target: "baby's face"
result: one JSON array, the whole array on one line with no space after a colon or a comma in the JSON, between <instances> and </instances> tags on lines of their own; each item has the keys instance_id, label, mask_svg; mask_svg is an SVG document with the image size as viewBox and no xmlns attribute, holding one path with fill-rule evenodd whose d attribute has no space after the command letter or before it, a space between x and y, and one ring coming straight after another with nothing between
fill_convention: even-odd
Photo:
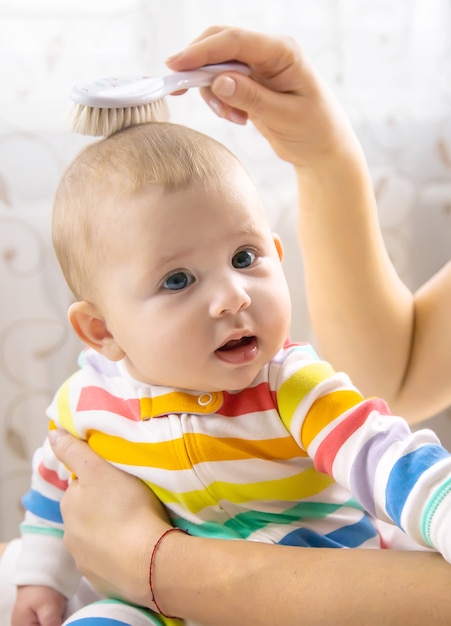
<instances>
[{"instance_id":1,"label":"baby's face","mask_svg":"<svg viewBox=\"0 0 451 626\"><path fill-rule=\"evenodd\" d=\"M291 300L276 245L261 208L256 189L243 170L237 167L228 169L220 190L195 187L170 193L157 186L151 186L121 207L119 219L113 224L109 249L114 252L114 261L106 266L100 277L104 313L108 329L123 352L128 371L142 382L202 391L235 390L248 386L261 368L280 348L289 333Z\"/></svg>"}]
</instances>

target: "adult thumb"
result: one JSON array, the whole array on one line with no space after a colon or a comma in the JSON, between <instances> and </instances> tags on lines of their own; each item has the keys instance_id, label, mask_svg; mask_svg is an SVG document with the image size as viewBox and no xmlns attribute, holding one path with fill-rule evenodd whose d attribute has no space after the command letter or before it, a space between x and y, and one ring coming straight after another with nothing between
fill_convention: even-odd
<instances>
[{"instance_id":1,"label":"adult thumb","mask_svg":"<svg viewBox=\"0 0 451 626\"><path fill-rule=\"evenodd\" d=\"M239 74L227 74L223 73L216 77L211 86L211 91L216 97L229 106L244 111L250 117L262 98L260 90L267 90L250 78Z\"/></svg>"},{"instance_id":2,"label":"adult thumb","mask_svg":"<svg viewBox=\"0 0 451 626\"><path fill-rule=\"evenodd\" d=\"M56 456L75 476L80 477L87 465L96 461L97 455L91 450L86 442L75 437L65 430L57 428L49 431L48 437L53 450Z\"/></svg>"}]
</instances>

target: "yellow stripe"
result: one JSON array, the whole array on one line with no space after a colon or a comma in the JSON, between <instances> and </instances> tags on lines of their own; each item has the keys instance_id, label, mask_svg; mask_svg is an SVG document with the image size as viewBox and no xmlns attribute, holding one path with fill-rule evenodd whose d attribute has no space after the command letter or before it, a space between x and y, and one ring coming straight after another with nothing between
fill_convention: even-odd
<instances>
[{"instance_id":1,"label":"yellow stripe","mask_svg":"<svg viewBox=\"0 0 451 626\"><path fill-rule=\"evenodd\" d=\"M181 504L188 510L193 513L197 513L207 507L218 508L218 501L209 493L207 489L201 490L194 490L183 493L174 493L163 488L148 481L144 481L150 489L154 492L156 496L164 505L175 504Z\"/></svg>"},{"instance_id":2,"label":"yellow stripe","mask_svg":"<svg viewBox=\"0 0 451 626\"><path fill-rule=\"evenodd\" d=\"M208 462L249 459L258 458L266 460L285 460L307 455L297 444L291 436L280 438L271 438L260 440L244 439L228 437L220 438L202 434L185 434L185 439L193 464L209 461Z\"/></svg>"},{"instance_id":3,"label":"yellow stripe","mask_svg":"<svg viewBox=\"0 0 451 626\"><path fill-rule=\"evenodd\" d=\"M320 383L333 375L335 372L330 364L322 362L315 362L304 367L296 372L281 385L277 395L277 399L280 413L283 417L284 424L288 427L297 408L306 395Z\"/></svg>"},{"instance_id":4,"label":"yellow stripe","mask_svg":"<svg viewBox=\"0 0 451 626\"><path fill-rule=\"evenodd\" d=\"M304 421L301 435L302 445L307 448L320 431L335 419L357 404L362 401L363 397L361 394L353 390L338 390L319 398L313 403Z\"/></svg>"},{"instance_id":5,"label":"yellow stripe","mask_svg":"<svg viewBox=\"0 0 451 626\"><path fill-rule=\"evenodd\" d=\"M70 387L72 383L72 377L65 381L59 390L56 399L58 425L74 435L79 437L79 434L76 429L73 420L73 415L70 403Z\"/></svg>"},{"instance_id":6,"label":"yellow stripe","mask_svg":"<svg viewBox=\"0 0 451 626\"><path fill-rule=\"evenodd\" d=\"M314 496L328 487L334 482L332 478L324 474L320 474L312 467L295 476L267 481L256 482L236 485L222 481L216 481L208 485L205 489L188 491L183 493L175 493L146 482L164 504L177 503L183 504L191 512L196 513L208 506L217 506L223 500L238 504L255 501L272 501L277 500L296 501Z\"/></svg>"},{"instance_id":7,"label":"yellow stripe","mask_svg":"<svg viewBox=\"0 0 451 626\"><path fill-rule=\"evenodd\" d=\"M291 437L260 440L244 440L232 438L225 438L221 439L202 434L186 433L183 438L155 443L128 441L119 437L96 431L91 431L86 435L90 446L101 456L110 462L138 466L152 466L156 468L177 470L190 469L194 463L239 460L254 458L284 460L308 455L302 451Z\"/></svg>"},{"instance_id":8,"label":"yellow stripe","mask_svg":"<svg viewBox=\"0 0 451 626\"><path fill-rule=\"evenodd\" d=\"M144 397L140 399L141 419L146 419L163 415L170 413L185 413L208 414L216 412L223 405L223 396L222 392L213 392L206 394L201 394L200 399L204 401L201 405L199 402L199 394L191 394L179 391L175 391L150 398Z\"/></svg>"}]
</instances>

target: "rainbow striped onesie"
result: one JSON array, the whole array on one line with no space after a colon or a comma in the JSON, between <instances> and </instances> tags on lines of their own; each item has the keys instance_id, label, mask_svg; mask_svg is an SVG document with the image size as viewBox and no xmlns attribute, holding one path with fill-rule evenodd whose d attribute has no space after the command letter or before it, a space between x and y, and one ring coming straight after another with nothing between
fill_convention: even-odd
<instances>
[{"instance_id":1,"label":"rainbow striped onesie","mask_svg":"<svg viewBox=\"0 0 451 626\"><path fill-rule=\"evenodd\" d=\"M116 466L144 480L166 506L173 523L194 535L317 547L380 548L382 543L372 518L391 521L404 529L415 542L441 550L449 560L451 553L450 525L451 457L430 429L412 433L403 419L392 416L386 404L378 398L364 399L345 374L335 372L329 364L318 359L310 345L287 343L260 372L250 387L236 392L198 392L148 385L131 378L122 362L112 362L89 348L83 352L79 370L61 386L48 410L49 420L88 442L97 453ZM71 476L53 454L48 441L35 454L31 491L23 498L27 513L21 528L24 546L21 566L14 580L18 584L50 584L70 598L79 583L79 576L61 541L63 530L59 502ZM115 615L118 624L169 624L178 622L109 601L87 606L82 614L69 618L66 624L90 624L88 615L108 619ZM127 610L136 611L133 616L117 617ZM61 572L56 564L65 565Z\"/></svg>"}]
</instances>

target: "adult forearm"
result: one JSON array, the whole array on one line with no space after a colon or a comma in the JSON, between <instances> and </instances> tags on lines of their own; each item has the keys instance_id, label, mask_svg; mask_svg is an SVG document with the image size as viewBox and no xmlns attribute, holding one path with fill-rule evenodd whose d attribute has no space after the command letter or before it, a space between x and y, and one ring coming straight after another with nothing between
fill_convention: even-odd
<instances>
[{"instance_id":1,"label":"adult forearm","mask_svg":"<svg viewBox=\"0 0 451 626\"><path fill-rule=\"evenodd\" d=\"M289 626L330 624L347 626L396 625L400 624L437 626L451 622L451 602L448 591L451 580L451 568L439 555L431 553L358 550L338 550L286 547L250 542L233 542L188 538L173 532L162 545L155 576L156 592L160 604L170 615L180 615L211 626L227 626L234 625L273 626L279 622Z\"/></svg>"},{"instance_id":2,"label":"adult forearm","mask_svg":"<svg viewBox=\"0 0 451 626\"><path fill-rule=\"evenodd\" d=\"M298 172L299 206L299 234L304 260L307 299L313 327L321 354L337 368L346 371L365 395L380 395L390 402L396 398L402 383L409 358L413 333L413 297L397 275L391 263L382 240L373 190L363 157L355 151L350 154L336 155L314 170Z\"/></svg>"}]
</instances>

